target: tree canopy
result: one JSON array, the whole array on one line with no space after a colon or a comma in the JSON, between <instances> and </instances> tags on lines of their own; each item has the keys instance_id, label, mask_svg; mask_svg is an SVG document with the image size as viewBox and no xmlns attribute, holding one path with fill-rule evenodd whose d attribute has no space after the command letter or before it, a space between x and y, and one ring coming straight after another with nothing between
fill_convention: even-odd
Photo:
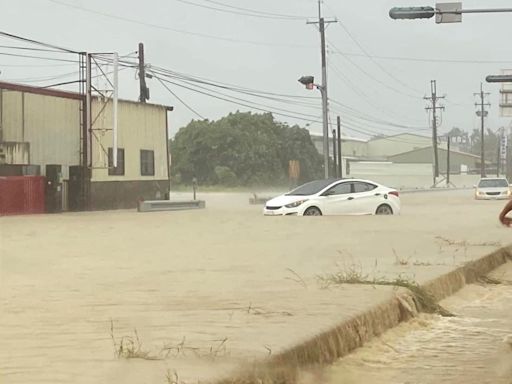
<instances>
[{"instance_id":1,"label":"tree canopy","mask_svg":"<svg viewBox=\"0 0 512 384\"><path fill-rule=\"evenodd\" d=\"M172 161L171 174L177 182L190 183L195 176L201 184L243 185L262 185L283 184L288 181L289 160L298 160L301 168L299 183L322 177L322 159L312 141L308 130L295 126L290 126L275 121L272 114L257 114L236 112L216 121L193 121L179 131L170 144Z\"/></svg>"}]
</instances>

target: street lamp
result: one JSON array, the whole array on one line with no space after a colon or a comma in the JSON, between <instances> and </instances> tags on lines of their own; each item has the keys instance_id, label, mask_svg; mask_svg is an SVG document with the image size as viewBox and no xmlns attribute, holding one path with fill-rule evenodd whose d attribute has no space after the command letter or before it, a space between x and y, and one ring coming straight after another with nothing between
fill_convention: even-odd
<instances>
[{"instance_id":1,"label":"street lamp","mask_svg":"<svg viewBox=\"0 0 512 384\"><path fill-rule=\"evenodd\" d=\"M298 81L302 84L309 90L318 89L321 93L322 99L323 121L323 149L324 165L324 169L325 179L329 178L329 133L328 110L328 101L326 89L325 87L314 82L314 76L302 76Z\"/></svg>"},{"instance_id":2,"label":"street lamp","mask_svg":"<svg viewBox=\"0 0 512 384\"><path fill-rule=\"evenodd\" d=\"M397 20L402 19L426 19L436 16L436 23L451 23L462 22L462 14L489 13L508 13L512 12L512 8L494 8L472 9L462 9L462 2L451 2L449 3L436 3L435 7L428 6L418 7L394 7L389 12L389 16L393 19Z\"/></svg>"}]
</instances>

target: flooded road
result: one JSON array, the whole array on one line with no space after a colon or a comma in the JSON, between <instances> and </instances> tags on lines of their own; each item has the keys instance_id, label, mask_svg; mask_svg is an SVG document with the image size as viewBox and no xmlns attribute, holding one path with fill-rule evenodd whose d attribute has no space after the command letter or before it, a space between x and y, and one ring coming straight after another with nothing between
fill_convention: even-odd
<instances>
[{"instance_id":1,"label":"flooded road","mask_svg":"<svg viewBox=\"0 0 512 384\"><path fill-rule=\"evenodd\" d=\"M0 218L0 384L50 383L55 384L80 383L111 384L167 383L166 372L176 370L183 381L192 382L228 374L245 360L266 358L332 327L394 296L392 287L353 286L324 291L318 287L317 276L354 265L370 278L405 276L420 282L435 278L471 260L481 257L510 242L512 231L501 227L496 219L503 202L474 202L470 191L404 194L402 216L373 217L271 218L261 216L261 207L248 205L249 195L206 195L207 210L142 214L133 211L76 213ZM136 339L135 328L142 344L141 350L162 360L117 359L111 335L111 319L117 344L124 336ZM163 347L174 347L169 356Z\"/></svg>"},{"instance_id":2,"label":"flooded road","mask_svg":"<svg viewBox=\"0 0 512 384\"><path fill-rule=\"evenodd\" d=\"M508 280L508 284L494 285L469 285L453 296L440 303L458 316L456 317L422 316L387 332L382 336L343 359L324 372L322 381L329 384L375 384L380 383L407 384L456 384L460 383L469 384L512 384L512 262L492 273L494 277Z\"/></svg>"}]
</instances>

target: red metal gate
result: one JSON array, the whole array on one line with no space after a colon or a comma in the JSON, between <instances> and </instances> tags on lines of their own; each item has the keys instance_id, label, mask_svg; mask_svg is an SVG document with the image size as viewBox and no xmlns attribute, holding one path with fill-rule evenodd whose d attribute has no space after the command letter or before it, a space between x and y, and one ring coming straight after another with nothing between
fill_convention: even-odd
<instances>
[{"instance_id":1,"label":"red metal gate","mask_svg":"<svg viewBox=\"0 0 512 384\"><path fill-rule=\"evenodd\" d=\"M8 177L0 177L0 215L38 214L45 212L45 177L39 176L10 176Z\"/></svg>"}]
</instances>

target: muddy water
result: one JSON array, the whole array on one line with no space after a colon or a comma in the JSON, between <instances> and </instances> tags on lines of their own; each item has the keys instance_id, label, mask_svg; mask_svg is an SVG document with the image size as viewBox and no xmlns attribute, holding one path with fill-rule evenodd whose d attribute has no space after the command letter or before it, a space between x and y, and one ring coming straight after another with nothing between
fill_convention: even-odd
<instances>
[{"instance_id":1,"label":"muddy water","mask_svg":"<svg viewBox=\"0 0 512 384\"><path fill-rule=\"evenodd\" d=\"M324 372L322 380L327 383L361 384L386 383L400 384L469 383L479 384L486 383L512 384L512 285L470 285L442 303L447 308L456 313L458 317L446 318L435 316L423 316L387 332L381 337L349 356L341 360L334 366ZM512 277L512 262L497 272ZM509 344L503 341L508 335L511 339Z\"/></svg>"},{"instance_id":2,"label":"muddy water","mask_svg":"<svg viewBox=\"0 0 512 384\"><path fill-rule=\"evenodd\" d=\"M378 217L268 218L261 216L261 208L248 205L249 196L219 195L206 196L208 209L202 211L144 214L133 212L104 212L0 218L0 384L52 383L165 383L166 370L177 370L184 381L191 382L227 373L245 359L262 358L303 341L391 297L393 290L353 286L330 291L317 289L316 276L353 263L371 277L404 275L421 282L447 272L463 263L491 252L496 248L482 242L509 242L511 232L501 227L496 218L503 202L474 202L469 192L404 195L402 216ZM110 319L114 322L116 339L133 335L136 327L145 351L157 355L165 345L177 346L185 338L185 352L177 353L164 360L128 360L115 358L110 333ZM448 245L435 239L440 235L457 242L469 241L469 246ZM195 350L202 356L195 360Z\"/></svg>"}]
</instances>

